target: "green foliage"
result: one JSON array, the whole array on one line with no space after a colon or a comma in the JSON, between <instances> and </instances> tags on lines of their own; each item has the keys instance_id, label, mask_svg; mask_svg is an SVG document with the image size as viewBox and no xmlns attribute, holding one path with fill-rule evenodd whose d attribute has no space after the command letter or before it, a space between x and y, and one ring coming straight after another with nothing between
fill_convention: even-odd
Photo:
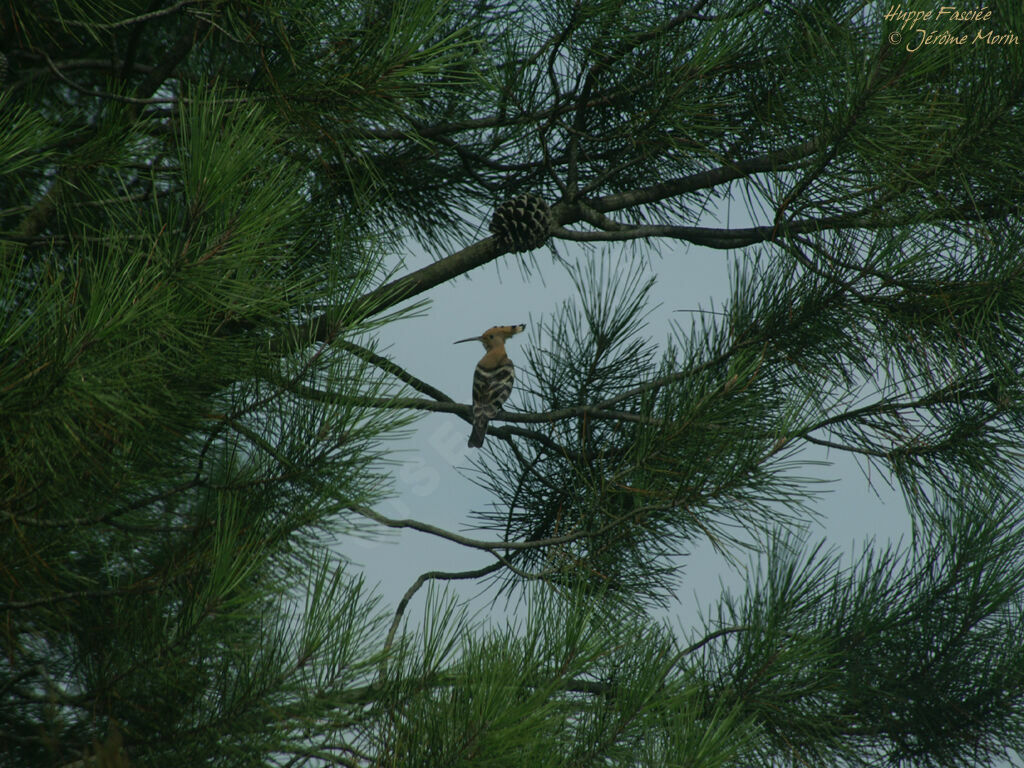
<instances>
[{"instance_id":1,"label":"green foliage","mask_svg":"<svg viewBox=\"0 0 1024 768\"><path fill-rule=\"evenodd\" d=\"M549 591L531 590L524 602L525 624L501 630L473 626L428 595L427 613L452 625L449 645L459 656L442 671L410 659L407 681L388 706L392 725L385 733L382 751L390 756L386 765L586 765L600 759L623 765L728 765L743 755L756 728L737 712L706 707L705 686L688 676L670 633L636 618L613 617L582 592L563 600Z\"/></svg>"},{"instance_id":2,"label":"green foliage","mask_svg":"<svg viewBox=\"0 0 1024 768\"><path fill-rule=\"evenodd\" d=\"M927 527L909 552L867 548L852 566L844 566L840 557L819 547L810 551L780 540L769 553L767 570L758 574L746 596L726 599L714 623L741 629L713 653L705 650L702 675L712 682L715 698L738 705L745 715L762 724L769 738L764 759L781 752L797 763L862 765L889 764L984 765L1022 747L1019 730L1020 596L1024 574L1019 564L1023 530L1018 499L995 505L985 493L967 491L948 506L946 523Z\"/></svg>"},{"instance_id":3,"label":"green foliage","mask_svg":"<svg viewBox=\"0 0 1024 768\"><path fill-rule=\"evenodd\" d=\"M5 765L560 766L989 765L1024 747L1022 473L1024 445L1024 221L1024 57L1018 44L907 47L918 32L882 18L887 8L845 0L651 2L418 0L121 2L7 2L0 19L0 345L0 761ZM509 412L496 417L474 475L495 503L473 517L491 539L474 540L417 520L389 520L372 508L390 493L386 444L425 409L469 419L471 410L380 353L377 329L423 306L395 306L506 254L481 232L496 202L528 192L548 201L555 239L632 245L565 259L578 293L531 327ZM809 536L822 503L811 446L849 453L902 490L915 533L908 545L866 545L851 564ZM490 553L496 562L473 572L425 572L396 607L383 606L329 549L338 537L380 534L369 522L411 528ZM661 237L731 251L731 294L656 345L649 335L650 243ZM724 595L704 625L680 633L650 618L677 595L689 549L708 540L732 562L762 552L744 595ZM471 621L453 595L430 590L420 626L402 619L424 582L492 577L523 598L509 624ZM413 237L430 250L467 246L396 280L384 264ZM1024 34L1024 11L1003 5L987 28ZM715 213L742 199L753 226L718 225ZM550 268L529 256L517 263L530 274ZM978 23L950 21L950 31L974 34Z\"/></svg>"}]
</instances>

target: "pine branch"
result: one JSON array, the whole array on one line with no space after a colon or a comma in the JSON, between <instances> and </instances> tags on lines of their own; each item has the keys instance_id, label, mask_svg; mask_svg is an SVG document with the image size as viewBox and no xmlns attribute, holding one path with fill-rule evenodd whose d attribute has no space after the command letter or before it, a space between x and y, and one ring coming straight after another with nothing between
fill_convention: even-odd
<instances>
[{"instance_id":1,"label":"pine branch","mask_svg":"<svg viewBox=\"0 0 1024 768\"><path fill-rule=\"evenodd\" d=\"M166 583L157 583L155 584L134 584L126 587L95 590L65 591L45 597L28 600L0 603L0 611L12 611L51 605L62 602L84 599L109 599L121 596L134 595L161 590L167 587Z\"/></svg>"},{"instance_id":2,"label":"pine branch","mask_svg":"<svg viewBox=\"0 0 1024 768\"><path fill-rule=\"evenodd\" d=\"M446 581L481 578L505 567L505 563L499 561L490 565L477 569L459 572L430 571L421 574L406 591L398 604L387 634L383 648L385 653L393 646L394 638L409 603L421 587L429 580L442 580Z\"/></svg>"},{"instance_id":3,"label":"pine branch","mask_svg":"<svg viewBox=\"0 0 1024 768\"><path fill-rule=\"evenodd\" d=\"M354 302L354 313L352 307L345 307L346 317L354 315L359 318L368 318L468 271L496 259L502 252L495 237L489 237L436 262L369 292ZM333 318L332 313L323 313L303 324L293 328L285 335L279 335L270 342L270 350L275 354L287 354L315 342L330 344L347 325Z\"/></svg>"},{"instance_id":4,"label":"pine branch","mask_svg":"<svg viewBox=\"0 0 1024 768\"><path fill-rule=\"evenodd\" d=\"M168 7L125 19L110 23L86 22L73 19L64 19L63 23L69 26L85 28L92 32L105 31L122 28L139 24L174 14L179 10L190 5L202 5L202 0L177 0L179 1Z\"/></svg>"},{"instance_id":5,"label":"pine branch","mask_svg":"<svg viewBox=\"0 0 1024 768\"><path fill-rule=\"evenodd\" d=\"M709 633L699 640L681 651L680 656L686 656L700 649L715 639L733 634L751 631L756 629L755 625L746 624L733 626L723 627Z\"/></svg>"},{"instance_id":6,"label":"pine branch","mask_svg":"<svg viewBox=\"0 0 1024 768\"><path fill-rule=\"evenodd\" d=\"M432 398L439 403L453 403L454 401L444 393L409 373L391 360L345 339L335 340L334 345L372 364L422 393ZM417 408L416 404L408 407Z\"/></svg>"},{"instance_id":7,"label":"pine branch","mask_svg":"<svg viewBox=\"0 0 1024 768\"><path fill-rule=\"evenodd\" d=\"M727 229L685 226L659 225L648 225L630 226L610 223L611 231L577 231L559 227L552 227L552 235L562 239L580 242L600 242L623 241L661 237L681 240L697 245L726 250L736 249L763 242L775 241L780 236L802 232L822 230L821 222L810 220L780 227L764 226L741 229Z\"/></svg>"},{"instance_id":8,"label":"pine branch","mask_svg":"<svg viewBox=\"0 0 1024 768\"><path fill-rule=\"evenodd\" d=\"M10 705L0 716L17 765L75 761L116 716L133 760L149 764L489 764L521 752L529 763L681 765L697 754L710 765L891 761L973 766L1021 741L1020 545L1021 353L1020 209L1021 58L981 46L904 57L861 3L800 3L781 17L743 0L665 4L368 2L349 7L146 0L128 13L78 2L31 14L14 7L0 72L5 248L2 399L5 562L6 632ZM658 354L627 278L634 249L608 248L607 275L575 273L580 296L529 349L528 413L498 413L475 477L497 500L481 517L494 540L376 514L388 453L376 443L420 411L470 418L472 410L359 339L447 281L495 261L521 263L489 237L376 287L381 244L408 234L458 239L464 215L526 191L546 197L558 239L617 243L654 237L757 252L736 271L726 312L700 314ZM914 525L913 569L789 566L790 540L771 550L746 606L724 597L718 620L686 639L648 640L642 612L669 588L691 543L706 538L728 555L805 523L812 491L787 469L812 443L870 458L902 483ZM411 529L495 558L483 569L423 572L391 611L310 571L329 534L369 527ZM528 582L543 602L522 628L488 633L430 605L424 632L395 640L423 583L489 579ZM758 227L704 227L710 201L743 197ZM420 635L460 655L448 670L418 642Z\"/></svg>"},{"instance_id":9,"label":"pine branch","mask_svg":"<svg viewBox=\"0 0 1024 768\"><path fill-rule=\"evenodd\" d=\"M152 68L136 89L134 97L123 97L130 102L137 105L148 103L152 95L190 51L195 41L209 26L209 22L199 19L177 40L158 65ZM19 241L27 241L39 235L46 226L62 195L65 185L72 189L77 183L77 173L75 169L65 168L55 176L46 192L27 215L21 221L13 234ZM44 57L51 69L61 80L77 90L81 90L77 85L67 79L54 65L44 50L38 52Z\"/></svg>"},{"instance_id":10,"label":"pine branch","mask_svg":"<svg viewBox=\"0 0 1024 768\"><path fill-rule=\"evenodd\" d=\"M323 390L297 385L289 387L289 391L303 397L322 402L334 402L340 399L369 408L406 409L453 414L472 424L472 404L457 403L435 390L444 400L439 401L414 398L397 398L342 395L338 396ZM595 406L583 405L536 413L520 413L501 410L490 420L510 423L534 424L551 423L572 418L586 417L593 419L611 420L655 426L663 426L663 421L624 411L614 411Z\"/></svg>"},{"instance_id":11,"label":"pine branch","mask_svg":"<svg viewBox=\"0 0 1024 768\"><path fill-rule=\"evenodd\" d=\"M626 192L608 195L586 202L591 208L603 213L645 205L707 189L711 189L735 180L758 174L776 171L804 158L814 155L820 148L823 141L819 138L812 138L802 143L754 157L727 163L719 167Z\"/></svg>"},{"instance_id":12,"label":"pine branch","mask_svg":"<svg viewBox=\"0 0 1024 768\"><path fill-rule=\"evenodd\" d=\"M392 519L375 512L370 508L362 506L353 506L348 509L388 527L397 528L407 528L429 534L469 548L486 551L499 559L507 567L511 566L505 559L495 553L499 550L519 550L543 548L571 542L593 535L592 533L583 531L535 541L486 541L471 539L435 526L412 519Z\"/></svg>"},{"instance_id":13,"label":"pine branch","mask_svg":"<svg viewBox=\"0 0 1024 768\"><path fill-rule=\"evenodd\" d=\"M106 91L89 89L81 86L66 76L44 51L40 53L44 58L51 72L62 82L76 91L88 96L101 98L128 104L140 105L161 104L172 104L177 102L177 98L140 98L111 93ZM148 68L146 72L148 76L153 74L155 68Z\"/></svg>"},{"instance_id":14,"label":"pine branch","mask_svg":"<svg viewBox=\"0 0 1024 768\"><path fill-rule=\"evenodd\" d=\"M199 18L180 35L160 61L135 89L135 99L148 99L165 82L191 51L196 42L206 33L210 26L210 22L205 19ZM184 2L178 5L183 6Z\"/></svg>"}]
</instances>

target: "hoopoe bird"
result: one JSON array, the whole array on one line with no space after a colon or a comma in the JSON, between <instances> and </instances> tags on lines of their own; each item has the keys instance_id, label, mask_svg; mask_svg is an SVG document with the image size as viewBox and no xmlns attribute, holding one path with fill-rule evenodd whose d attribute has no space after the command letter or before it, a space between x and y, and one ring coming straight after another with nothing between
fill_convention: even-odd
<instances>
[{"instance_id":1,"label":"hoopoe bird","mask_svg":"<svg viewBox=\"0 0 1024 768\"><path fill-rule=\"evenodd\" d=\"M525 324L496 326L489 329L480 336L459 340L455 344L471 341L480 341L484 345L486 353L476 366L473 379L473 426L468 443L468 447L481 447L484 441L489 420L495 416L509 396L512 388L514 377L514 366L505 351L505 340L525 330Z\"/></svg>"}]
</instances>

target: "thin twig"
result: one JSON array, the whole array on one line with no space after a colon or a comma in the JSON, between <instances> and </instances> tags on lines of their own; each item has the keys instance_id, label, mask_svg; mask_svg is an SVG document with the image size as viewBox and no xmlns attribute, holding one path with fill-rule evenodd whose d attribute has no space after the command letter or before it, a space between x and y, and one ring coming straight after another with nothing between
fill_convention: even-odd
<instances>
[{"instance_id":1,"label":"thin twig","mask_svg":"<svg viewBox=\"0 0 1024 768\"><path fill-rule=\"evenodd\" d=\"M506 541L486 541L468 538L456 533L413 519L393 519L380 514L365 506L353 505L349 509L386 526L394 528L407 528L429 534L461 545L495 554L497 550L521 550L534 549L572 542L593 535L590 531L579 531L561 536L540 540L510 542Z\"/></svg>"},{"instance_id":2,"label":"thin twig","mask_svg":"<svg viewBox=\"0 0 1024 768\"><path fill-rule=\"evenodd\" d=\"M749 631L754 628L750 625L740 625L738 626L732 626L721 628L707 635L700 640L681 651L680 656L685 656L699 649L713 640L719 637L740 632Z\"/></svg>"},{"instance_id":3,"label":"thin twig","mask_svg":"<svg viewBox=\"0 0 1024 768\"><path fill-rule=\"evenodd\" d=\"M375 353L371 350L344 339L338 339L334 341L335 346L348 352L392 375L422 393L441 403L454 403L452 399L440 390L410 374L391 360Z\"/></svg>"},{"instance_id":4,"label":"thin twig","mask_svg":"<svg viewBox=\"0 0 1024 768\"><path fill-rule=\"evenodd\" d=\"M180 0L175 4L169 7L116 22L104 23L85 22L74 20L64 19L62 23L71 26L78 26L93 30L108 30L122 28L172 14L186 6L200 3L200 0Z\"/></svg>"},{"instance_id":5,"label":"thin twig","mask_svg":"<svg viewBox=\"0 0 1024 768\"><path fill-rule=\"evenodd\" d=\"M505 566L500 562L496 562L482 568L469 571L455 572L429 571L420 575L403 596L398 605L387 635L384 647L386 653L392 646L397 629L408 605L412 598L427 580L442 580L475 579L488 575Z\"/></svg>"},{"instance_id":6,"label":"thin twig","mask_svg":"<svg viewBox=\"0 0 1024 768\"><path fill-rule=\"evenodd\" d=\"M94 97L104 98L124 103L145 105L158 104L172 104L177 103L181 100L177 97L169 98L136 98L112 93L105 91L89 89L81 86L66 76L55 64L45 51L40 52L46 61L49 68L64 84L81 93Z\"/></svg>"}]
</instances>

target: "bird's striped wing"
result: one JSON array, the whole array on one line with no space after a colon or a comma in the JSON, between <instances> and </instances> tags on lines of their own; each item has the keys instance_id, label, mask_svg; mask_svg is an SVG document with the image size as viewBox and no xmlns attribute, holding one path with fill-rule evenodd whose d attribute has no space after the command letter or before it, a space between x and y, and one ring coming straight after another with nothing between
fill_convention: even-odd
<instances>
[{"instance_id":1,"label":"bird's striped wing","mask_svg":"<svg viewBox=\"0 0 1024 768\"><path fill-rule=\"evenodd\" d=\"M507 358L495 368L488 368L478 364L474 374L473 385L474 421L469 443L470 447L479 447L483 443L488 421L495 416L510 395L514 379L514 365Z\"/></svg>"}]
</instances>

